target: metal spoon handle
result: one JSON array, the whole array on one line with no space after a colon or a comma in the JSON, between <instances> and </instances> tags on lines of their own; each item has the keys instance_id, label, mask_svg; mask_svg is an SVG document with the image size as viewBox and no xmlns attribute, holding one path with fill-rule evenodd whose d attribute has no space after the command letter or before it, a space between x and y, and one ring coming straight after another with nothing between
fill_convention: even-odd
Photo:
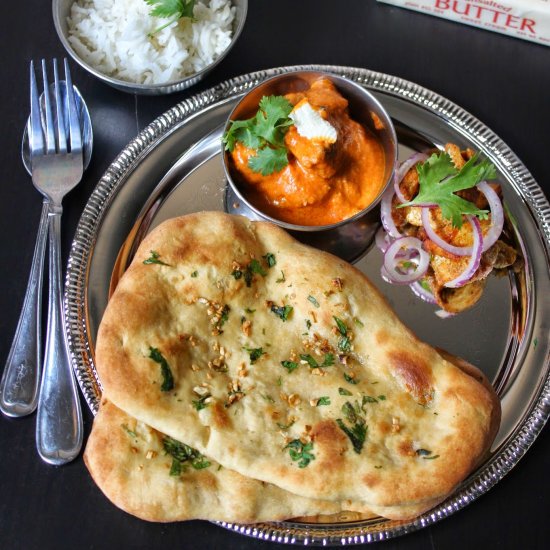
<instances>
[{"instance_id":1,"label":"metal spoon handle","mask_svg":"<svg viewBox=\"0 0 550 550\"><path fill-rule=\"evenodd\" d=\"M44 461L53 465L62 465L74 459L80 452L83 437L82 418L79 397L66 346L63 319L61 269L60 236L62 207L51 204L49 216L49 286L48 325L43 374L38 405L36 432L36 443L39 454Z\"/></svg>"},{"instance_id":2,"label":"metal spoon handle","mask_svg":"<svg viewBox=\"0 0 550 550\"><path fill-rule=\"evenodd\" d=\"M44 200L27 288L17 328L0 384L0 410L6 415L12 417L19 417L28 415L36 409L42 361L41 318L42 311L41 302L42 286L46 240L48 232L48 220L49 202Z\"/></svg>"}]
</instances>

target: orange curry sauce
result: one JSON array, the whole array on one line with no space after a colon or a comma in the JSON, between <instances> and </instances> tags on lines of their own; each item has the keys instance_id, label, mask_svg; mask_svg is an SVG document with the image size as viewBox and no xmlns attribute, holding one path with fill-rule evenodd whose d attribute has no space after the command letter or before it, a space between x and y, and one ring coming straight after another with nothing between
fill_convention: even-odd
<instances>
[{"instance_id":1,"label":"orange curry sauce","mask_svg":"<svg viewBox=\"0 0 550 550\"><path fill-rule=\"evenodd\" d=\"M281 171L265 176L252 171L248 165L249 158L256 154L255 150L249 149L239 142L231 154L234 165L241 179L246 183L250 202L271 217L293 224L310 226L332 224L350 217L370 204L378 195L384 183L385 160L383 146L371 132L349 117L348 102L335 88L331 81L319 78L306 92L287 94L286 98L294 105L304 98L337 130L336 143L328 144L320 140L311 140L301 136L294 125L290 127L285 137L289 163Z\"/></svg>"}]
</instances>

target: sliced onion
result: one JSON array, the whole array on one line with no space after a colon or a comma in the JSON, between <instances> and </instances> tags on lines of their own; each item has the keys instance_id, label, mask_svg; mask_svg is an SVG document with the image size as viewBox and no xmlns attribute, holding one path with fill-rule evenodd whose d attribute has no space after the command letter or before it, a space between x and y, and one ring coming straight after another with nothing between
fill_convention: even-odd
<instances>
[{"instance_id":1,"label":"sliced onion","mask_svg":"<svg viewBox=\"0 0 550 550\"><path fill-rule=\"evenodd\" d=\"M485 236L482 236L483 243L482 248L482 252L487 251L498 239L502 231L504 223L504 213L502 204L496 192L485 182L481 182L476 186L485 196L489 204L491 220L491 224ZM422 220L423 226L429 239L446 251L458 256L465 256L472 255L473 246L460 247L450 244L438 235L431 225L428 208L422 207Z\"/></svg>"},{"instance_id":2,"label":"sliced onion","mask_svg":"<svg viewBox=\"0 0 550 550\"><path fill-rule=\"evenodd\" d=\"M416 281L410 284L411 289L415 295L424 301L431 304L435 304L436 300L433 294L429 291L425 289L419 281Z\"/></svg>"},{"instance_id":3,"label":"sliced onion","mask_svg":"<svg viewBox=\"0 0 550 550\"><path fill-rule=\"evenodd\" d=\"M478 218L472 215L469 215L465 217L472 226L473 238L472 254L468 263L465 269L459 276L443 285L449 288L456 288L466 285L477 270L479 268L483 243L481 227Z\"/></svg>"},{"instance_id":4,"label":"sliced onion","mask_svg":"<svg viewBox=\"0 0 550 550\"><path fill-rule=\"evenodd\" d=\"M483 252L489 249L498 239L503 230L504 222L504 212L502 203L496 192L493 189L487 182L483 181L477 185L478 190L484 194L489 204L491 220L491 225L488 231L483 237Z\"/></svg>"},{"instance_id":5,"label":"sliced onion","mask_svg":"<svg viewBox=\"0 0 550 550\"><path fill-rule=\"evenodd\" d=\"M440 310L435 311L435 316L436 314L439 318L444 319L450 318L455 316L457 314L449 312L443 309L438 309Z\"/></svg>"},{"instance_id":6,"label":"sliced onion","mask_svg":"<svg viewBox=\"0 0 550 550\"><path fill-rule=\"evenodd\" d=\"M419 279L424 276L429 266L430 256L427 252L423 250L421 241L414 237L402 237L397 239L389 246L384 254L384 262L383 266L386 272L381 275L387 275L393 284L409 284ZM398 263L404 259L410 261L416 264L416 268L405 273L398 272ZM402 252L402 248L411 253L414 252L418 253L418 258L413 259L411 254L407 257L399 256Z\"/></svg>"},{"instance_id":7,"label":"sliced onion","mask_svg":"<svg viewBox=\"0 0 550 550\"><path fill-rule=\"evenodd\" d=\"M392 214L392 203L393 197L395 193L393 187L389 187L385 193L382 198L380 206L381 216L381 221L384 228L388 234L392 237L396 239L402 237L394 222Z\"/></svg>"},{"instance_id":8,"label":"sliced onion","mask_svg":"<svg viewBox=\"0 0 550 550\"><path fill-rule=\"evenodd\" d=\"M427 160L428 156L424 153L415 153L401 164L395 175L394 181L394 185L395 193L400 203L404 203L408 201L407 200L402 193L400 189L400 184L404 177L411 168L419 162Z\"/></svg>"},{"instance_id":9,"label":"sliced onion","mask_svg":"<svg viewBox=\"0 0 550 550\"><path fill-rule=\"evenodd\" d=\"M431 224L429 211L430 209L426 207L421 207L421 215L423 227L429 239L444 250L458 256L467 256L472 254L473 247L471 246L461 247L450 244L436 233Z\"/></svg>"},{"instance_id":10,"label":"sliced onion","mask_svg":"<svg viewBox=\"0 0 550 550\"><path fill-rule=\"evenodd\" d=\"M386 283L391 284L395 284L393 280L391 278L389 274L385 268L383 264L380 269L380 273L381 277Z\"/></svg>"},{"instance_id":11,"label":"sliced onion","mask_svg":"<svg viewBox=\"0 0 550 550\"><path fill-rule=\"evenodd\" d=\"M384 253L388 247L393 241L393 240L383 227L380 227L375 235L375 243L379 250Z\"/></svg>"}]
</instances>

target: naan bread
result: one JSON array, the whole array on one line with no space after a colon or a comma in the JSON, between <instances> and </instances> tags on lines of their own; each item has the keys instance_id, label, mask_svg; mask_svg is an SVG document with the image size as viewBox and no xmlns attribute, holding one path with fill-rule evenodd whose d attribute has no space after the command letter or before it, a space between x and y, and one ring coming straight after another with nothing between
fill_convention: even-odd
<instances>
[{"instance_id":1,"label":"naan bread","mask_svg":"<svg viewBox=\"0 0 550 550\"><path fill-rule=\"evenodd\" d=\"M168 220L146 237L109 303L98 332L96 351L97 369L108 399L131 416L194 448L229 469L305 497L340 502L351 500L390 519L413 518L443 500L472 470L489 449L499 424L500 406L495 393L416 338L399 320L381 295L362 273L338 258L300 244L277 226L219 213L201 213Z\"/></svg>"},{"instance_id":2,"label":"naan bread","mask_svg":"<svg viewBox=\"0 0 550 550\"><path fill-rule=\"evenodd\" d=\"M107 497L118 507L142 519L161 522L201 519L248 523L263 521L275 521L298 516L317 514L337 514L345 508L345 504L304 498L287 492L273 485L249 478L222 467L213 460L203 459L199 464L205 468L195 469L191 464L183 465L181 473L170 475L173 457L164 450L163 440L165 436L121 411L107 400L103 400L86 447L84 460L94 480Z\"/></svg>"}]
</instances>

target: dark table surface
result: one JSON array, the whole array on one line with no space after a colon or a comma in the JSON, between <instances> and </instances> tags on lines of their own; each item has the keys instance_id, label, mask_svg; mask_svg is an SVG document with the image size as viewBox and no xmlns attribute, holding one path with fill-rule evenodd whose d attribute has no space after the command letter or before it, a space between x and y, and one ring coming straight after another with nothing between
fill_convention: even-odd
<instances>
[{"instance_id":1,"label":"dark table surface","mask_svg":"<svg viewBox=\"0 0 550 550\"><path fill-rule=\"evenodd\" d=\"M93 120L95 142L92 161L81 183L64 201L63 247L65 260L81 212L96 183L120 150L147 124L179 101L231 77L264 68L300 64L335 64L373 69L416 82L452 100L484 122L514 150L549 197L550 48L367 0L326 1L322 0L251 0L246 26L236 46L206 80L190 90L163 97L144 97L125 94L104 85L72 63L73 79L85 97ZM56 469L41 462L34 450L35 415L20 420L0 418L0 548L267 548L276 544L249 539L205 521L155 526L138 520L111 506L91 480L80 457L69 465ZM28 61L64 55L64 51L54 31L50 1L30 0L0 3L2 70L0 101L2 126L0 154L2 182L0 189L0 232L2 260L0 306L0 365L5 362L14 333L26 285L42 201L20 163L20 138L28 112ZM515 468L489 492L453 516L429 528L373 546L391 548L547 548L550 540L549 479L550 434L547 427ZM92 416L83 400L86 436L91 428Z\"/></svg>"}]
</instances>

